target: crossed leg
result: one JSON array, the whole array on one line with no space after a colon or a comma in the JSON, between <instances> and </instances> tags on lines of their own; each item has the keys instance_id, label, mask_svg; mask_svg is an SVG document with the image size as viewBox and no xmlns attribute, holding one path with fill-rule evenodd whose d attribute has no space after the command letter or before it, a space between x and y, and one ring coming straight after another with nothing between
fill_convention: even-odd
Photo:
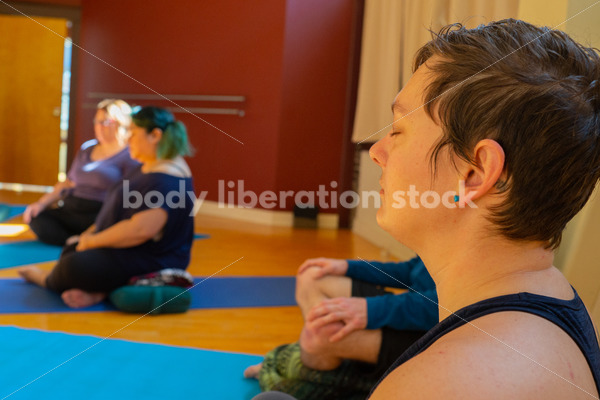
<instances>
[{"instance_id":1,"label":"crossed leg","mask_svg":"<svg viewBox=\"0 0 600 400\"><path fill-rule=\"evenodd\" d=\"M316 329L312 329L305 324L300 335L301 359L304 365L310 368L318 370L329 370L337 368L345 358L372 363L376 363L378 361L382 338L381 330L359 330L352 332L337 342L330 342L329 337L343 327L343 322L333 322ZM312 267L297 276L296 285L296 300L301 310L305 320L311 309L325 299L340 297L350 297L352 293L352 282L350 278L339 276L332 276L318 277L319 267ZM257 378L261 369L261 363L248 367L244 372L244 376L248 378Z\"/></svg>"},{"instance_id":2,"label":"crossed leg","mask_svg":"<svg viewBox=\"0 0 600 400\"><path fill-rule=\"evenodd\" d=\"M34 266L21 267L17 272L26 281L37 285L44 288L46 287L46 279L50 272L50 271L43 270L38 267Z\"/></svg>"},{"instance_id":3,"label":"crossed leg","mask_svg":"<svg viewBox=\"0 0 600 400\"><path fill-rule=\"evenodd\" d=\"M320 370L329 370L337 368L345 358L372 363L376 363L378 359L382 338L381 330L355 330L337 342L330 342L329 337L343 327L343 322L338 321L327 324L317 329L311 329L306 323L300 335L301 359L304 365L310 368ZM305 320L311 309L326 299L340 297L350 297L352 293L352 279L342 276L332 276L318 277L319 267L314 267L306 270L301 274L297 276L296 299L302 311Z\"/></svg>"},{"instance_id":4,"label":"crossed leg","mask_svg":"<svg viewBox=\"0 0 600 400\"><path fill-rule=\"evenodd\" d=\"M106 293L93 293L84 291L80 289L70 289L63 292L61 296L66 305L72 308L82 308L91 306L100 302L106 297ZM46 288L46 279L50 273L50 271L40 269L39 267L33 266L29 266L18 269L18 274L27 281L41 287Z\"/></svg>"}]
</instances>

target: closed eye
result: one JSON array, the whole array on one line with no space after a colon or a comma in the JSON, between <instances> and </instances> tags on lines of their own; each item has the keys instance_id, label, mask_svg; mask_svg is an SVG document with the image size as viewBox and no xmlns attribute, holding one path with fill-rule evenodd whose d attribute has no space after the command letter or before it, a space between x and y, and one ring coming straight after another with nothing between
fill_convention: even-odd
<instances>
[{"instance_id":1,"label":"closed eye","mask_svg":"<svg viewBox=\"0 0 600 400\"><path fill-rule=\"evenodd\" d=\"M401 132L399 131L392 131L390 134L391 137L401 134Z\"/></svg>"}]
</instances>

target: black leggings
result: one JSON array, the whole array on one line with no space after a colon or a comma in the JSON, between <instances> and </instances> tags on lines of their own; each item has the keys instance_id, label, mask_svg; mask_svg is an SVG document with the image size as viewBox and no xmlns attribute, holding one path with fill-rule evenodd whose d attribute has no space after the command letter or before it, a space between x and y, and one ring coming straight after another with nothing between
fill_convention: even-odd
<instances>
[{"instance_id":1,"label":"black leggings","mask_svg":"<svg viewBox=\"0 0 600 400\"><path fill-rule=\"evenodd\" d=\"M46 279L46 287L51 290L60 293L66 290L76 288L89 292L108 293L127 284L132 277L149 273L162 269L159 265L148 260L144 261L144 255L131 249L124 249L102 248L79 251L75 251L76 243L64 248L58 262Z\"/></svg>"},{"instance_id":2,"label":"black leggings","mask_svg":"<svg viewBox=\"0 0 600 400\"><path fill-rule=\"evenodd\" d=\"M50 207L44 210L31 220L29 225L31 229L42 242L54 245L64 246L66 240L71 236L80 234L93 224L98 213L102 205L102 202L80 198L72 196L67 196L62 201L62 205L58 207Z\"/></svg>"}]
</instances>

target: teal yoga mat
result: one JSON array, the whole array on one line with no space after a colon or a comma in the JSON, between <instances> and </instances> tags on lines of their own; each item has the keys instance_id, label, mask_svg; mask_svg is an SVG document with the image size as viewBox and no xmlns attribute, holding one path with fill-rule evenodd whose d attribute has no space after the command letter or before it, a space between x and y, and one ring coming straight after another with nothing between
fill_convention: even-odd
<instances>
[{"instance_id":1,"label":"teal yoga mat","mask_svg":"<svg viewBox=\"0 0 600 400\"><path fill-rule=\"evenodd\" d=\"M31 264L40 263L58 260L63 247L48 245L35 240L30 240L28 241L4 243L0 244L0 269L21 266Z\"/></svg>"},{"instance_id":2,"label":"teal yoga mat","mask_svg":"<svg viewBox=\"0 0 600 400\"><path fill-rule=\"evenodd\" d=\"M62 247L45 244L36 240L4 243L0 244L0 269L9 268L32 264L54 261L58 260ZM209 238L209 235L201 234L195 234L194 239L196 240Z\"/></svg>"},{"instance_id":3,"label":"teal yoga mat","mask_svg":"<svg viewBox=\"0 0 600 400\"><path fill-rule=\"evenodd\" d=\"M26 207L25 205L16 205L4 204L0 203L0 222L2 222L9 219L19 215L21 214L25 211Z\"/></svg>"},{"instance_id":4,"label":"teal yoga mat","mask_svg":"<svg viewBox=\"0 0 600 400\"><path fill-rule=\"evenodd\" d=\"M242 375L244 368L262 361L262 357L258 356L133 342L128 341L35 330L0 326L0 350L3 360L0 366L0 398L13 400L50 399L73 400L140 399L149 400L180 399L241 400L250 399L260 392L257 381L244 379Z\"/></svg>"}]
</instances>

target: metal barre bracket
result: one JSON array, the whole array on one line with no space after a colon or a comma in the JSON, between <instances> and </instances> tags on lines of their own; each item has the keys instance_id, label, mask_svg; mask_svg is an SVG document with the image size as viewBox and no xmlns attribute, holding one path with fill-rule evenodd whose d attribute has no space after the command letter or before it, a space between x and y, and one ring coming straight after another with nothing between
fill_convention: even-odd
<instances>
[{"instance_id":1,"label":"metal barre bracket","mask_svg":"<svg viewBox=\"0 0 600 400\"><path fill-rule=\"evenodd\" d=\"M234 102L242 103L246 100L245 96L225 95L169 95L147 94L117 93L99 92L89 92L87 98L94 99L102 99L111 98L127 100L148 100L185 101ZM181 106L177 107L165 107L169 110L174 113L210 114L215 115L236 115L240 117L245 116L245 111L241 109L233 108L203 107L190 107ZM88 102L83 105L86 109L96 107Z\"/></svg>"}]
</instances>

